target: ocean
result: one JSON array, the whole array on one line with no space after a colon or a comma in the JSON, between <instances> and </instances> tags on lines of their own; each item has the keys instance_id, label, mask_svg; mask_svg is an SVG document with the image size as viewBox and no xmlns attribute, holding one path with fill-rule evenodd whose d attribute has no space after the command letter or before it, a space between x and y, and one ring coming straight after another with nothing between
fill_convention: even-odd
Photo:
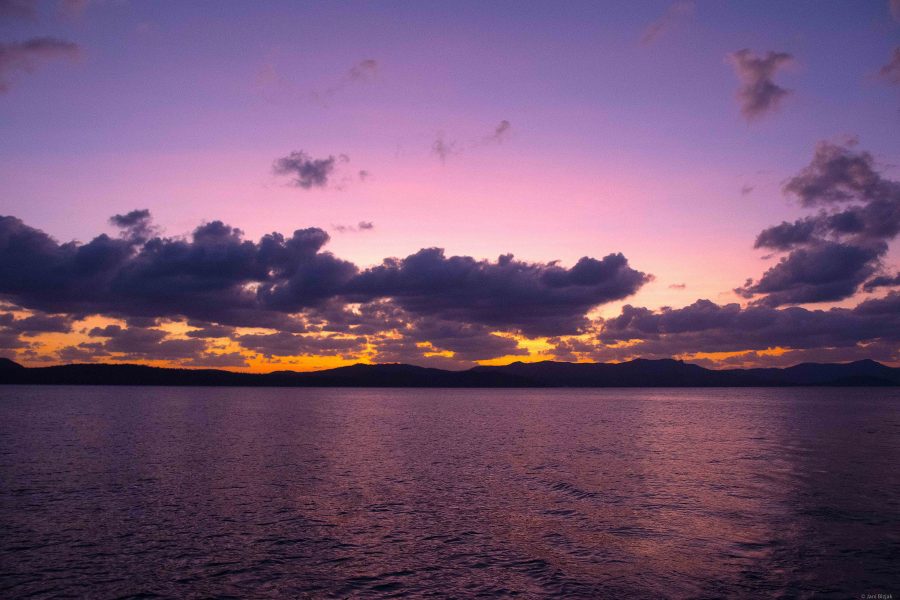
<instances>
[{"instance_id":1,"label":"ocean","mask_svg":"<svg viewBox=\"0 0 900 600\"><path fill-rule=\"evenodd\" d=\"M900 597L900 390L866 388L613 389L304 389L2 386L0 390L0 597L285 597L347 597L824 598Z\"/></svg>"}]
</instances>

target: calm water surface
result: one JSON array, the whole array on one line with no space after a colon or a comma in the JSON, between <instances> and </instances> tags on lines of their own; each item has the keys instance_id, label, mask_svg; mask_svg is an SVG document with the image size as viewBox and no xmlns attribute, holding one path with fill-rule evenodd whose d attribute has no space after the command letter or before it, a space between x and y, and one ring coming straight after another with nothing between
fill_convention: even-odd
<instances>
[{"instance_id":1,"label":"calm water surface","mask_svg":"<svg viewBox=\"0 0 900 600\"><path fill-rule=\"evenodd\" d=\"M900 391L878 389L550 390L396 390L32 387L0 387L0 597L209 597L482 596L636 598L802 597L843 598L882 593L900 599Z\"/></svg>"}]
</instances>

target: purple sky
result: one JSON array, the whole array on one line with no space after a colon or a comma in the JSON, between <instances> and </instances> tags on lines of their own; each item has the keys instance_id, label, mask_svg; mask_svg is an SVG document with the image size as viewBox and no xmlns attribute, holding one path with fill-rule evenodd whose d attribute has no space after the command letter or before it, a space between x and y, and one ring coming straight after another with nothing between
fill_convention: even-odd
<instances>
[{"instance_id":1,"label":"purple sky","mask_svg":"<svg viewBox=\"0 0 900 600\"><path fill-rule=\"evenodd\" d=\"M178 302L152 304L154 286L257 292L269 275L240 276L216 288L190 267L166 282L148 279L114 303L89 302L56 281L69 303L45 303L13 269L41 266L41 256L15 253L0 234L6 302L5 354L28 364L111 359L187 364L216 361L263 369L282 363L298 369L365 359L463 367L475 361L538 358L618 360L642 354L752 364L869 357L896 364L900 324L891 309L878 323L821 326L879 330L879 335L818 339L747 334L748 325L716 323L716 338L677 330L629 330L628 340L610 334L625 305L649 309L697 307L697 299L793 319L793 305L825 319L862 318L861 301L898 302L892 285L864 285L897 274L900 265L892 231L859 233L817 221L813 239L754 249L759 233L780 223L868 205L880 224L898 218L900 57L891 62L900 41L899 7L884 0L845 2L550 2L392 3L54 1L0 0L0 212L61 243L117 234L109 216L147 208L162 240L186 236L203 223L221 220L255 243L266 233L320 227L332 236L320 249L351 263L363 279L387 257L407 257L432 246L475 259L478 285L495 293L455 296L431 279L416 293L378 281L360 297L351 277L313 302L307 290L324 284L314 278L302 282L304 302L253 307L304 321L305 332L217 315L187 314ZM571 269L584 256L599 259L617 252L627 257L628 269L653 276L611 292L598 279L589 294L581 283L557 297L543 287L547 268ZM525 291L486 267L508 252L536 269L537 290ZM372 309L389 307L405 326L339 325L335 311ZM850 195L842 200L806 199L787 185L807 168L817 169L817 194L828 196L827 184ZM138 315L157 321L130 325L145 342L138 350L98 330ZM187 319L239 328L202 346L188 335ZM147 251L142 238L98 286L118 284ZM529 327L545 305L583 323L572 328ZM26 331L18 320L64 314L68 330ZM878 177L878 185L842 181L854 159ZM778 272L760 285L744 285L794 255L789 282ZM522 315L506 321L472 310L485 304ZM177 354L154 352L161 343L190 340ZM264 336L279 349L239 342L246 335ZM76 263L52 264L71 279L78 277ZM315 338L335 341L320 348L303 344ZM535 298L516 307L515 298L533 291Z\"/></svg>"}]
</instances>

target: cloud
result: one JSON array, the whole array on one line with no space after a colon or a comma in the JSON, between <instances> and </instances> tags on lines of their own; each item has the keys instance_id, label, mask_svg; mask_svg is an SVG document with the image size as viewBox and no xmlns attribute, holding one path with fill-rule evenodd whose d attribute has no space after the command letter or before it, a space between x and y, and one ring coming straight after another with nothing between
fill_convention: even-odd
<instances>
[{"instance_id":1,"label":"cloud","mask_svg":"<svg viewBox=\"0 0 900 600\"><path fill-rule=\"evenodd\" d=\"M274 101L281 101L291 103L312 101L322 107L328 107L334 98L349 88L376 80L380 67L379 61L372 59L365 59L358 62L345 71L342 75L325 88L318 90L312 90L299 86L281 74L275 64L268 62L261 67L257 74L255 83L258 90L268 99Z\"/></svg>"},{"instance_id":2,"label":"cloud","mask_svg":"<svg viewBox=\"0 0 900 600\"><path fill-rule=\"evenodd\" d=\"M742 113L747 120L754 120L777 109L780 104L790 91L779 86L773 82L773 78L779 69L793 62L793 57L788 53L768 51L764 56L757 56L747 49L743 49L729 55L729 59L733 66L742 84L737 93Z\"/></svg>"},{"instance_id":3,"label":"cloud","mask_svg":"<svg viewBox=\"0 0 900 600\"><path fill-rule=\"evenodd\" d=\"M378 62L373 59L364 59L349 69L345 77L345 79L352 82L370 79L376 75L379 67Z\"/></svg>"},{"instance_id":4,"label":"cloud","mask_svg":"<svg viewBox=\"0 0 900 600\"><path fill-rule=\"evenodd\" d=\"M441 248L428 248L401 259L386 259L381 265L367 269L348 283L349 298L367 301L377 298L392 298L397 305L414 315L518 330L539 335L574 333L586 324L585 313L595 306L632 295L652 277L631 268L623 254L611 254L600 260L584 257L568 270L554 263L529 263L515 260L512 255L502 255L494 262L463 256L446 257Z\"/></svg>"},{"instance_id":5,"label":"cloud","mask_svg":"<svg viewBox=\"0 0 900 600\"><path fill-rule=\"evenodd\" d=\"M611 254L601 259L584 257L569 269L554 263L528 263L506 254L493 262L465 256L446 256L441 248L424 249L403 259L389 258L379 265L365 270L324 250L329 234L318 228L297 229L290 237L271 232L256 242L245 239L241 231L216 220L199 226L187 239L154 236L146 239L132 232L149 228L149 213L136 211L114 217L113 222L127 229L118 239L102 234L85 244L60 242L12 217L0 217L0 297L29 310L80 316L103 315L129 319L131 326L147 328L158 318L189 319L204 333L189 332L187 337L200 341L217 333L210 326L270 328L289 333L303 333L325 314L347 317L340 312L342 306L391 303L414 319L428 318L505 330L560 334L577 331L586 323L585 312L603 303L621 299L634 293L652 277L630 267L622 254ZM161 335L151 327L144 336Z\"/></svg>"},{"instance_id":6,"label":"cloud","mask_svg":"<svg viewBox=\"0 0 900 600\"><path fill-rule=\"evenodd\" d=\"M321 91L313 91L311 94L313 99L326 106L333 97L349 87L356 84L371 81L377 76L379 69L379 62L373 59L365 59L360 61L351 67L334 83Z\"/></svg>"},{"instance_id":7,"label":"cloud","mask_svg":"<svg viewBox=\"0 0 900 600\"><path fill-rule=\"evenodd\" d=\"M0 327L8 331L21 334L32 335L49 332L58 333L66 333L71 330L72 322L72 318L66 315L48 315L40 313L34 314L27 317L18 319L11 313L0 313Z\"/></svg>"},{"instance_id":8,"label":"cloud","mask_svg":"<svg viewBox=\"0 0 900 600\"><path fill-rule=\"evenodd\" d=\"M81 16L87 9L92 0L61 0L60 5L60 12L64 15L70 18L76 18Z\"/></svg>"},{"instance_id":9,"label":"cloud","mask_svg":"<svg viewBox=\"0 0 900 600\"><path fill-rule=\"evenodd\" d=\"M74 59L80 55L80 47L75 43L48 37L43 37L15 43L0 43L0 94L8 91L10 84L8 79L11 74L18 71L29 73L33 72L42 64L48 61L60 59Z\"/></svg>"},{"instance_id":10,"label":"cloud","mask_svg":"<svg viewBox=\"0 0 900 600\"><path fill-rule=\"evenodd\" d=\"M145 241L156 234L158 230L152 225L150 212L147 208L140 210L135 210L123 215L119 214L115 215L109 219L110 223L121 230L122 237L140 243Z\"/></svg>"},{"instance_id":11,"label":"cloud","mask_svg":"<svg viewBox=\"0 0 900 600\"><path fill-rule=\"evenodd\" d=\"M767 270L759 280L736 290L741 295L748 298L763 294L758 303L773 306L841 300L852 296L861 284L875 272L877 259L886 251L886 246L864 247L825 241L795 249L787 256L782 258L779 263Z\"/></svg>"},{"instance_id":12,"label":"cloud","mask_svg":"<svg viewBox=\"0 0 900 600\"><path fill-rule=\"evenodd\" d=\"M891 185L883 179L875 169L874 159L869 152L854 150L858 142L854 137L842 145L824 140L818 143L811 163L802 169L798 175L788 180L784 187L785 191L798 197L802 206L809 207L825 206L838 203L858 201L869 202Z\"/></svg>"},{"instance_id":13,"label":"cloud","mask_svg":"<svg viewBox=\"0 0 900 600\"><path fill-rule=\"evenodd\" d=\"M145 241L126 238L117 239L101 234L86 244L68 243L60 244L42 232L29 227L14 217L0 217L0 293L22 307L55 313L100 314L135 317L181 316L207 322L297 329L301 325L280 307L287 295L292 309L313 305L334 294L337 287L358 271L355 266L319 249L329 240L327 233L315 228L295 231L291 238L275 233L264 236L256 243L243 239L241 231L216 221L199 226L188 239L154 237Z\"/></svg>"},{"instance_id":14,"label":"cloud","mask_svg":"<svg viewBox=\"0 0 900 600\"><path fill-rule=\"evenodd\" d=\"M495 128L492 134L485 138L485 143L501 143L507 139L511 134L512 126L508 120L502 120Z\"/></svg>"},{"instance_id":15,"label":"cloud","mask_svg":"<svg viewBox=\"0 0 900 600\"><path fill-rule=\"evenodd\" d=\"M361 221L356 225L333 225L332 228L339 233L348 233L374 230L375 227L373 223L368 221Z\"/></svg>"},{"instance_id":16,"label":"cloud","mask_svg":"<svg viewBox=\"0 0 900 600\"><path fill-rule=\"evenodd\" d=\"M696 4L691 0L680 0L670 5L664 14L650 25L644 32L641 38L641 43L645 45L652 44L658 37L681 21L692 15L696 8Z\"/></svg>"},{"instance_id":17,"label":"cloud","mask_svg":"<svg viewBox=\"0 0 900 600\"><path fill-rule=\"evenodd\" d=\"M186 335L192 338L228 338L235 334L235 327L219 325L210 323L203 323L189 320L188 325L199 328L187 332Z\"/></svg>"},{"instance_id":18,"label":"cloud","mask_svg":"<svg viewBox=\"0 0 900 600\"><path fill-rule=\"evenodd\" d=\"M757 281L750 281L736 290L739 294L756 302L773 306L791 304L842 300L855 294L861 285L880 270L883 257L887 254L890 242L900 233L900 183L886 178L879 173L871 154L855 149L856 142L852 140L844 144L822 142L818 144L811 163L784 184L784 192L796 197L802 207L819 210L816 214L767 228L758 235L754 246L787 253Z\"/></svg>"},{"instance_id":19,"label":"cloud","mask_svg":"<svg viewBox=\"0 0 900 600\"><path fill-rule=\"evenodd\" d=\"M683 283L673 283L675 284L671 284L667 287L670 289L677 290L683 290L687 288L687 285Z\"/></svg>"},{"instance_id":20,"label":"cloud","mask_svg":"<svg viewBox=\"0 0 900 600\"><path fill-rule=\"evenodd\" d=\"M444 132L438 132L437 137L432 144L432 153L438 157L442 162L446 162L447 158L462 151L458 147L457 142L446 140Z\"/></svg>"},{"instance_id":21,"label":"cloud","mask_svg":"<svg viewBox=\"0 0 900 600\"><path fill-rule=\"evenodd\" d=\"M743 185L740 189L740 193L742 196L746 196L753 192L755 188L754 186L750 185Z\"/></svg>"},{"instance_id":22,"label":"cloud","mask_svg":"<svg viewBox=\"0 0 900 600\"><path fill-rule=\"evenodd\" d=\"M467 143L463 144L456 140L448 139L443 131L438 132L436 138L432 144L432 153L439 158L444 163L449 157L463 153L466 150L471 150L488 145L501 144L507 140L512 134L512 126L510 122L504 119L497 124L491 133L482 137L471 140Z\"/></svg>"},{"instance_id":23,"label":"cloud","mask_svg":"<svg viewBox=\"0 0 900 600\"><path fill-rule=\"evenodd\" d=\"M344 355L351 357L360 353L365 347L366 337L351 337L300 335L287 332L279 332L271 334L250 334L236 336L234 339L246 348L270 358L278 356L321 355Z\"/></svg>"},{"instance_id":24,"label":"cloud","mask_svg":"<svg viewBox=\"0 0 900 600\"><path fill-rule=\"evenodd\" d=\"M161 360L184 359L191 359L206 350L206 343L199 339L169 339L167 332L157 329L148 329L137 327L122 328L118 325L110 325L102 328L96 327L87 332L91 338L102 338L106 340L91 348L105 355L113 353L120 354L127 359Z\"/></svg>"},{"instance_id":25,"label":"cloud","mask_svg":"<svg viewBox=\"0 0 900 600\"><path fill-rule=\"evenodd\" d=\"M864 291L871 292L880 287L893 287L900 286L900 272L897 272L894 276L884 275L876 277L866 282L863 287Z\"/></svg>"},{"instance_id":26,"label":"cloud","mask_svg":"<svg viewBox=\"0 0 900 600\"><path fill-rule=\"evenodd\" d=\"M664 308L657 311L626 305L618 316L603 322L597 339L606 345L629 340L627 345L595 347L592 351L594 357L613 358L675 356L700 352L727 352L781 348L807 350L818 350L838 348L851 349L862 357L874 357L876 347L882 360L900 359L900 292L892 292L887 298L868 300L851 309L810 310L799 307L779 309L768 306L741 307L737 304L718 305L708 300L699 300L681 309Z\"/></svg>"},{"instance_id":27,"label":"cloud","mask_svg":"<svg viewBox=\"0 0 900 600\"><path fill-rule=\"evenodd\" d=\"M286 156L274 160L273 171L276 175L292 176L292 185L305 189L324 188L329 183L329 178L333 173L338 159L333 155L323 159L314 159L302 151L294 151Z\"/></svg>"},{"instance_id":28,"label":"cloud","mask_svg":"<svg viewBox=\"0 0 900 600\"><path fill-rule=\"evenodd\" d=\"M0 0L0 21L4 20L23 19L27 20L34 19L37 15L37 0Z\"/></svg>"},{"instance_id":29,"label":"cloud","mask_svg":"<svg viewBox=\"0 0 900 600\"><path fill-rule=\"evenodd\" d=\"M879 70L878 74L881 79L891 84L900 84L900 46L894 49L891 60Z\"/></svg>"},{"instance_id":30,"label":"cloud","mask_svg":"<svg viewBox=\"0 0 900 600\"><path fill-rule=\"evenodd\" d=\"M900 0L889 0L889 10L895 21L900 22Z\"/></svg>"},{"instance_id":31,"label":"cloud","mask_svg":"<svg viewBox=\"0 0 900 600\"><path fill-rule=\"evenodd\" d=\"M21 319L11 312L0 312L0 348L7 349L22 349L31 347L31 342L22 338L21 336L31 337L46 333L66 333L71 331L73 319L67 315L49 315L37 312Z\"/></svg>"},{"instance_id":32,"label":"cloud","mask_svg":"<svg viewBox=\"0 0 900 600\"><path fill-rule=\"evenodd\" d=\"M427 318L414 321L409 331L406 332L405 339L420 343L427 343L436 350L452 352L456 360L469 361L483 360L510 355L527 355L527 350L518 347L518 343L513 338L495 335L489 326Z\"/></svg>"}]
</instances>

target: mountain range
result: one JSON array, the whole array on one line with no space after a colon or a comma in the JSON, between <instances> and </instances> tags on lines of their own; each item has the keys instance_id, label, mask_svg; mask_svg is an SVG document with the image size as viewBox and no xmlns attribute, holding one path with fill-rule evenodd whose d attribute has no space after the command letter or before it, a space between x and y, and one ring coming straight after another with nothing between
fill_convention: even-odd
<instances>
[{"instance_id":1,"label":"mountain range","mask_svg":"<svg viewBox=\"0 0 900 600\"><path fill-rule=\"evenodd\" d=\"M360 364L312 372L278 371L264 374L242 373L221 370L162 368L130 364L76 364L27 368L7 358L0 358L0 384L204 386L334 387L703 387L816 386L900 386L900 368L892 368L871 360L835 364L805 363L786 368L765 368L714 370L672 359L651 360L641 359L620 363L575 363L548 361L529 363L517 362L502 366L480 366L462 371L453 371L402 364Z\"/></svg>"}]
</instances>

